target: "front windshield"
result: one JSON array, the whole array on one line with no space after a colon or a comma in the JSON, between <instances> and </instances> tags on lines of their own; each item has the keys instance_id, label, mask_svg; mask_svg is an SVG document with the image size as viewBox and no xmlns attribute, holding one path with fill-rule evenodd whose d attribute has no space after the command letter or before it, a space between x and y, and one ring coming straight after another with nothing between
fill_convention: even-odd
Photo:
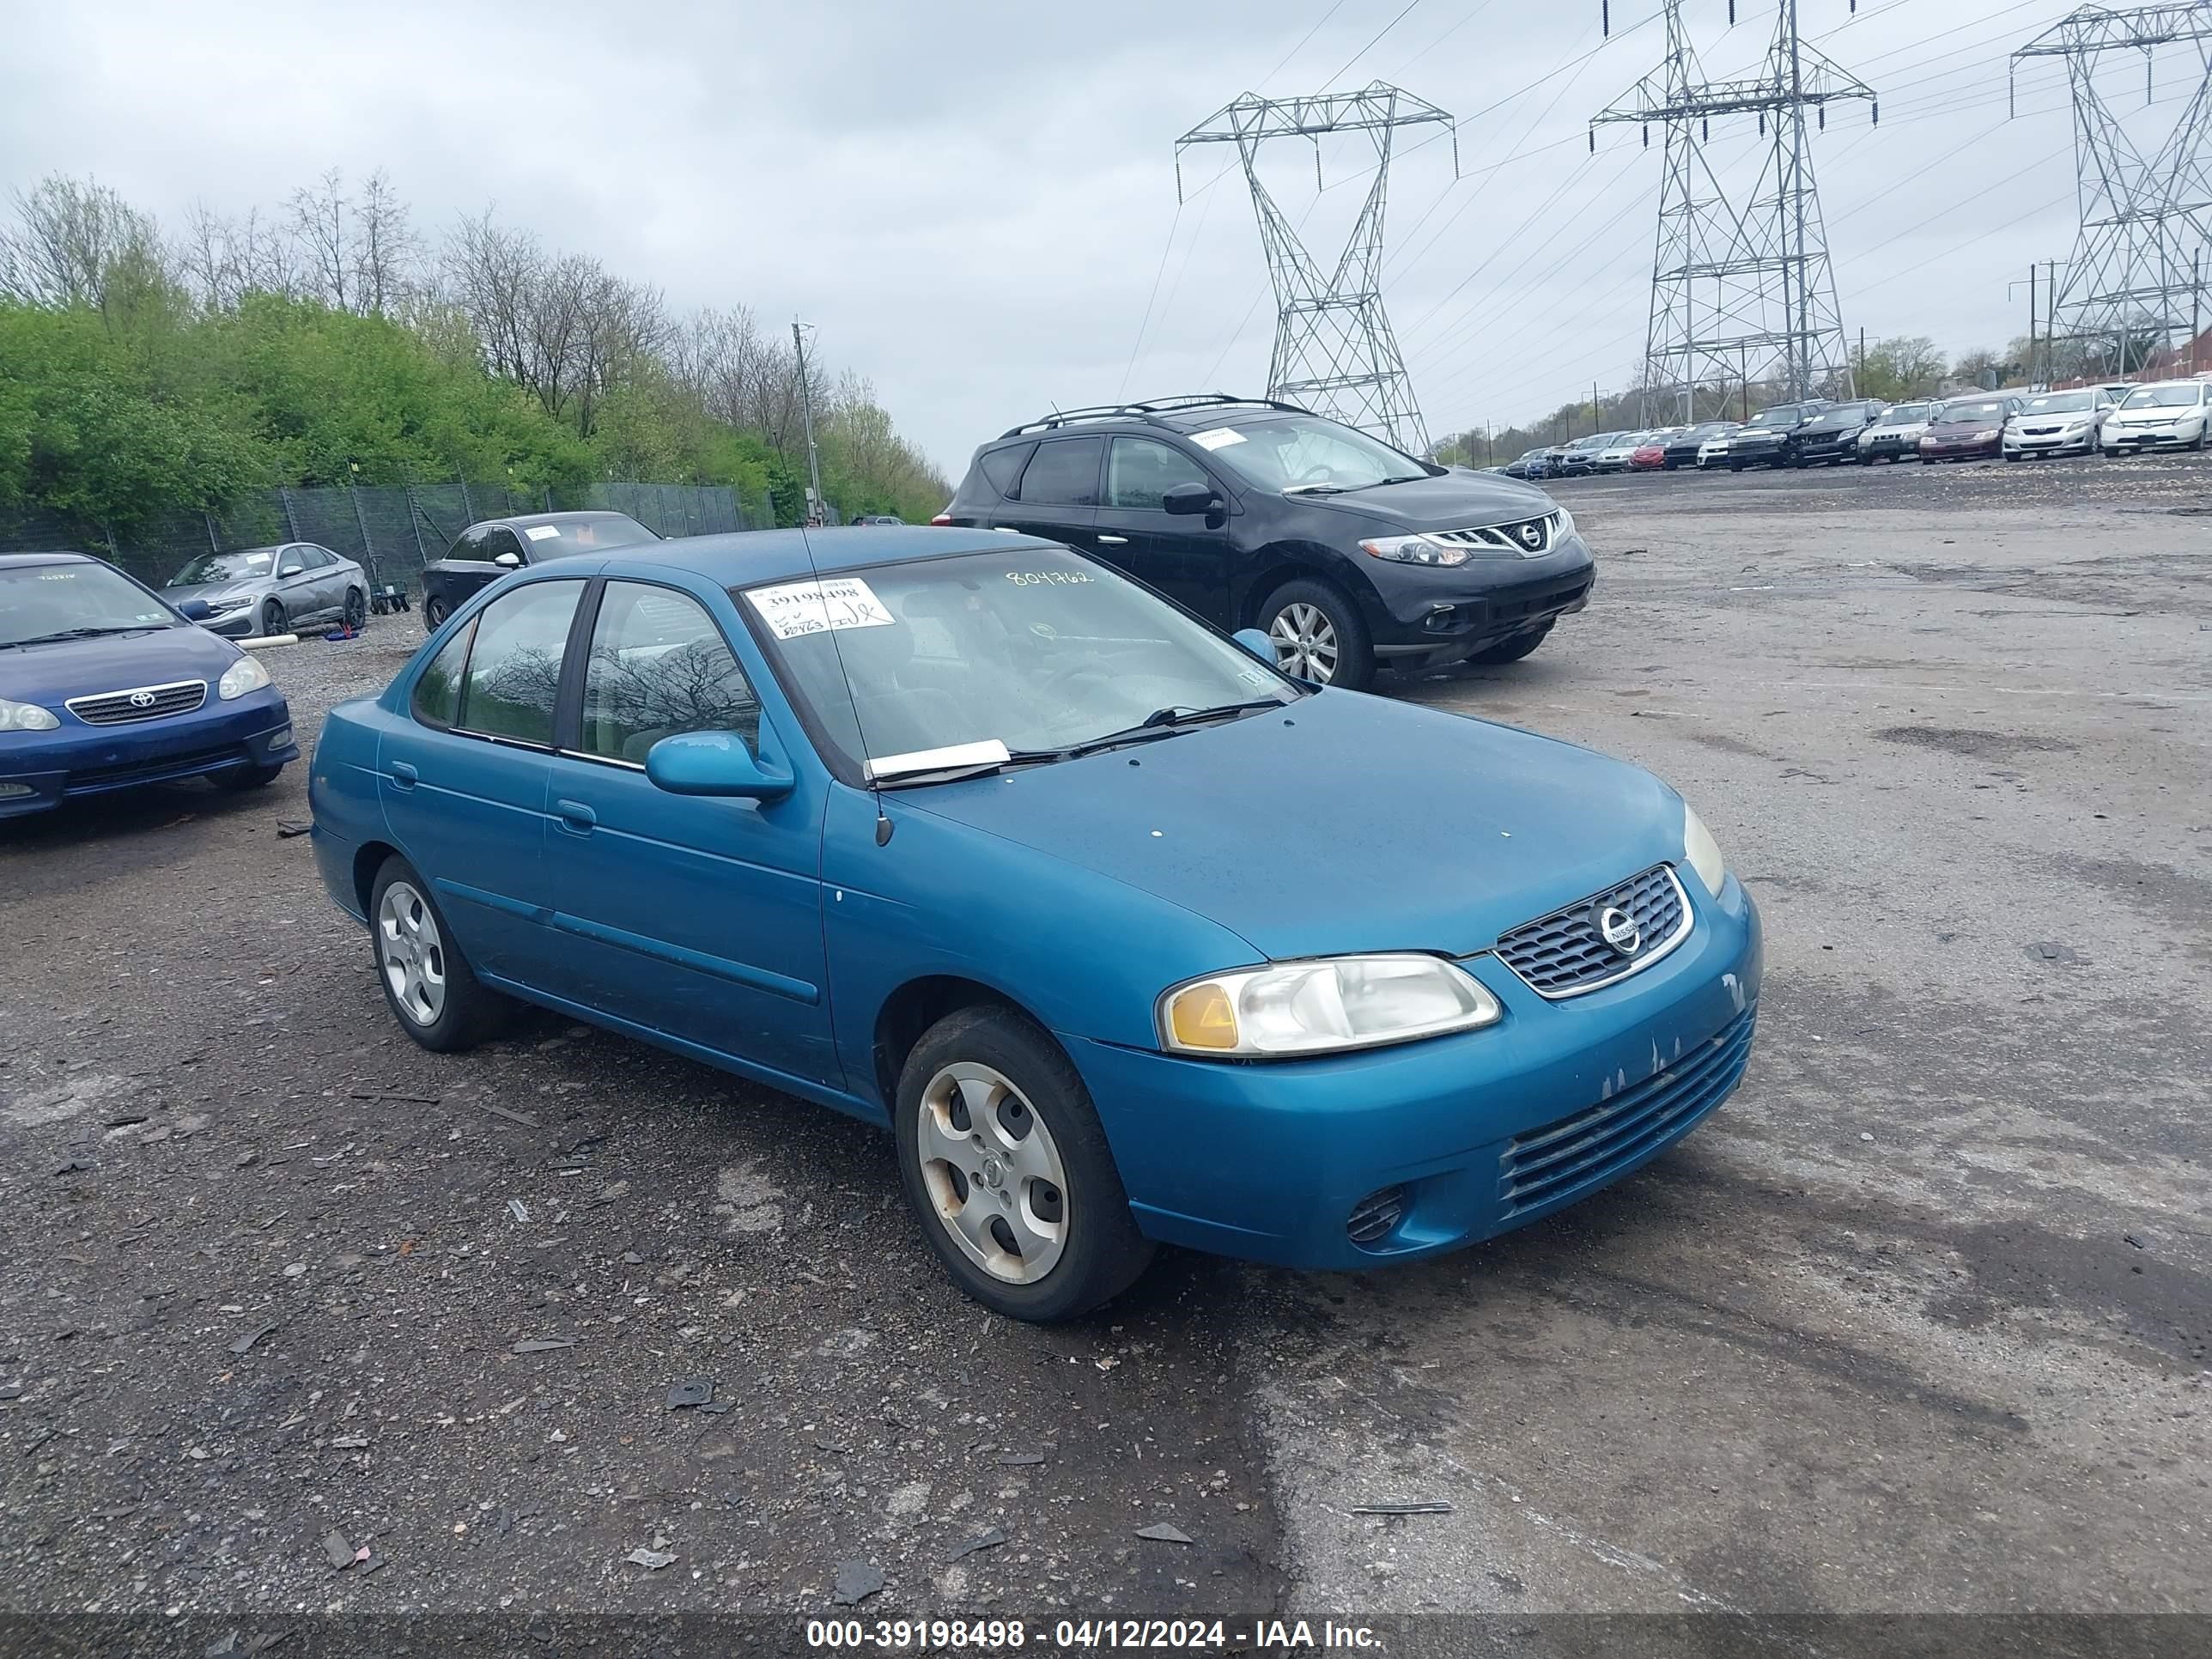
<instances>
[{"instance_id":1,"label":"front windshield","mask_svg":"<svg viewBox=\"0 0 2212 1659\"><path fill-rule=\"evenodd\" d=\"M1417 479L1429 476L1420 463L1363 433L1327 419L1305 415L1282 415L1191 433L1191 441L1249 483L1271 491L1291 492L1304 489L1360 489L1393 480Z\"/></svg>"},{"instance_id":2,"label":"front windshield","mask_svg":"<svg viewBox=\"0 0 2212 1659\"><path fill-rule=\"evenodd\" d=\"M190 562L173 577L169 585L174 586L240 581L269 575L273 569L277 549L265 548L237 552L204 555Z\"/></svg>"},{"instance_id":3,"label":"front windshield","mask_svg":"<svg viewBox=\"0 0 2212 1659\"><path fill-rule=\"evenodd\" d=\"M1164 709L1193 711L1261 701L1272 706L1297 697L1295 684L1178 610L1104 568L1059 548L1026 547L879 566L812 581L776 583L736 592L737 601L763 623L786 685L854 770L866 759L887 777L894 758L996 740L1013 753L1056 751L1137 726Z\"/></svg>"},{"instance_id":4,"label":"front windshield","mask_svg":"<svg viewBox=\"0 0 2212 1659\"><path fill-rule=\"evenodd\" d=\"M1930 406L1923 402L1891 406L1880 418L1882 424L1906 424L1926 420Z\"/></svg>"},{"instance_id":5,"label":"front windshield","mask_svg":"<svg viewBox=\"0 0 2212 1659\"><path fill-rule=\"evenodd\" d=\"M2197 383L2170 383L2139 387L2130 394L2123 406L2129 409L2193 406L2200 401L2201 389Z\"/></svg>"},{"instance_id":6,"label":"front windshield","mask_svg":"<svg viewBox=\"0 0 2212 1659\"><path fill-rule=\"evenodd\" d=\"M2027 413L2051 414L2090 410L2096 406L2097 394L2087 390L2042 395L2027 399L2025 407Z\"/></svg>"},{"instance_id":7,"label":"front windshield","mask_svg":"<svg viewBox=\"0 0 2212 1659\"><path fill-rule=\"evenodd\" d=\"M2005 413L2002 403L1991 401L1948 404L1936 413L1934 423L1983 423L2000 418Z\"/></svg>"},{"instance_id":8,"label":"front windshield","mask_svg":"<svg viewBox=\"0 0 2212 1659\"><path fill-rule=\"evenodd\" d=\"M1796 424L1799 417L1799 411L1796 406L1784 406L1764 410L1753 418L1749 424L1757 427L1769 427Z\"/></svg>"},{"instance_id":9,"label":"front windshield","mask_svg":"<svg viewBox=\"0 0 2212 1659\"><path fill-rule=\"evenodd\" d=\"M175 626L176 617L143 587L103 564L71 562L0 568L0 647L79 632L107 633Z\"/></svg>"}]
</instances>

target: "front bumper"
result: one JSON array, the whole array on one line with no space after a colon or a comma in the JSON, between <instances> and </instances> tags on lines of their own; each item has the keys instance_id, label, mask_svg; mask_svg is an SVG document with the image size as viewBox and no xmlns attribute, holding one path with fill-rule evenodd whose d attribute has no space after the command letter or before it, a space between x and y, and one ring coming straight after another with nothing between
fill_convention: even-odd
<instances>
[{"instance_id":1,"label":"front bumper","mask_svg":"<svg viewBox=\"0 0 2212 1659\"><path fill-rule=\"evenodd\" d=\"M146 784L289 763L299 757L288 703L273 688L264 688L231 702L216 702L192 713L137 724L94 727L64 714L61 727L48 732L10 733L0 748L0 818L51 810L62 801Z\"/></svg>"},{"instance_id":2,"label":"front bumper","mask_svg":"<svg viewBox=\"0 0 2212 1659\"><path fill-rule=\"evenodd\" d=\"M1595 580L1594 561L1578 534L1570 533L1543 555L1534 558L1483 558L1447 569L1399 566L1369 573L1377 589L1366 617L1376 656L1386 659L1430 656L1450 660L1585 607Z\"/></svg>"},{"instance_id":3,"label":"front bumper","mask_svg":"<svg viewBox=\"0 0 2212 1659\"><path fill-rule=\"evenodd\" d=\"M1920 441L1917 434L1910 437L1892 434L1868 437L1862 440L1856 448L1861 459L1869 460L1917 453Z\"/></svg>"},{"instance_id":4,"label":"front bumper","mask_svg":"<svg viewBox=\"0 0 2212 1659\"><path fill-rule=\"evenodd\" d=\"M1802 463L1839 461L1856 459L1857 453L1856 434L1841 436L1802 440L1796 447L1796 458Z\"/></svg>"},{"instance_id":5,"label":"front bumper","mask_svg":"<svg viewBox=\"0 0 2212 1659\"><path fill-rule=\"evenodd\" d=\"M1938 439L1923 435L1917 452L1922 459L1957 459L1992 457L2001 453L2003 435L2000 432L1986 439Z\"/></svg>"},{"instance_id":6,"label":"front bumper","mask_svg":"<svg viewBox=\"0 0 2212 1659\"><path fill-rule=\"evenodd\" d=\"M1097 1108L1139 1226L1150 1237L1205 1250L1310 1270L1346 1270L1438 1254L1494 1237L1571 1204L1640 1167L1677 1141L1734 1091L1749 1056L1762 970L1761 927L1753 902L1731 877L1717 902L1685 877L1698 920L1690 938L1663 960L1612 988L1560 1002L1544 1001L1491 955L1465 963L1505 1005L1506 1018L1485 1030L1341 1057L1276 1063L1215 1063L1074 1038L1067 1043ZM1364 1197L1395 1186L1407 1189L1404 1214L1383 1237L1362 1245L1347 1236L1347 1218Z\"/></svg>"},{"instance_id":7,"label":"front bumper","mask_svg":"<svg viewBox=\"0 0 2212 1659\"><path fill-rule=\"evenodd\" d=\"M1732 443L1726 458L1727 463L1732 467L1752 464L1780 465L1787 459L1785 447L1778 442L1753 442L1748 443Z\"/></svg>"},{"instance_id":8,"label":"front bumper","mask_svg":"<svg viewBox=\"0 0 2212 1659\"><path fill-rule=\"evenodd\" d=\"M2196 441L2205 429L2203 423L2195 422L2159 428L2105 428L2101 445L2107 452L2124 453L2137 448L2183 447Z\"/></svg>"},{"instance_id":9,"label":"front bumper","mask_svg":"<svg viewBox=\"0 0 2212 1659\"><path fill-rule=\"evenodd\" d=\"M2003 451L2008 454L2032 455L2088 454L2096 446L2096 433L2094 428L2069 434L2061 432L2040 434L2026 432L2008 433L2002 439Z\"/></svg>"}]
</instances>

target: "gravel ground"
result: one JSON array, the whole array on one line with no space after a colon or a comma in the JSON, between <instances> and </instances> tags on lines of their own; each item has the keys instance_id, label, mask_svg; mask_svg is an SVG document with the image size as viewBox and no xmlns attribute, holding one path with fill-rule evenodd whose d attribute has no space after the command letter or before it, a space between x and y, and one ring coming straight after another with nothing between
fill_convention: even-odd
<instances>
[{"instance_id":1,"label":"gravel ground","mask_svg":"<svg viewBox=\"0 0 2212 1659\"><path fill-rule=\"evenodd\" d=\"M322 896L306 846L303 768L250 799L179 786L1 829L0 1241L0 1607L217 1614L210 1638L324 1611L716 1611L791 1632L882 1575L863 1614L1494 1614L1516 1651L1566 1642L1547 1613L2212 1614L2212 1275L2204 1078L2212 1074L2212 465L2186 459L1580 481L1559 485L1601 557L1594 604L1523 664L1395 684L1392 693L1586 742L1651 766L1695 800L1766 911L1770 963L1759 1049L1736 1100L1650 1170L1563 1216L1442 1262L1359 1279L1299 1276L1171 1254L1136 1291L1087 1324L1042 1331L991 1319L951 1291L900 1207L888 1145L861 1126L611 1036L542 1017L476 1055L430 1056L395 1030L370 978L364 939ZM304 732L334 700L383 684L421 637L404 617L353 642L269 653ZM1388 1518L1351 1512L1379 1498L1447 1502L1449 1513Z\"/></svg>"}]
</instances>

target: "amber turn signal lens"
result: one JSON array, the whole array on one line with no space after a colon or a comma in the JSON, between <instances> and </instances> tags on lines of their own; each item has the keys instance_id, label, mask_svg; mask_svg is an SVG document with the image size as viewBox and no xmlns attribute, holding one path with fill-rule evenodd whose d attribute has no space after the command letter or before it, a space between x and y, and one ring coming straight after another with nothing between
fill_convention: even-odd
<instances>
[{"instance_id":1,"label":"amber turn signal lens","mask_svg":"<svg viewBox=\"0 0 2212 1659\"><path fill-rule=\"evenodd\" d=\"M1170 1031L1175 1042L1185 1048L1227 1050L1236 1048L1238 1040L1237 1022L1229 995L1220 985L1208 982L1192 987L1176 996L1170 1008Z\"/></svg>"}]
</instances>

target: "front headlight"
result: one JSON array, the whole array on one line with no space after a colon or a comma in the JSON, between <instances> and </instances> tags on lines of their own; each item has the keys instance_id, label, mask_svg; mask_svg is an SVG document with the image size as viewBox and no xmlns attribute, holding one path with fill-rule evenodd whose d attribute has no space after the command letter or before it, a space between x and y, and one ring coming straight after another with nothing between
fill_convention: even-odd
<instances>
[{"instance_id":1,"label":"front headlight","mask_svg":"<svg viewBox=\"0 0 2212 1659\"><path fill-rule=\"evenodd\" d=\"M1555 507L1554 514L1555 522L1553 538L1555 542L1575 533L1575 523L1570 511L1564 507Z\"/></svg>"},{"instance_id":2,"label":"front headlight","mask_svg":"<svg viewBox=\"0 0 2212 1659\"><path fill-rule=\"evenodd\" d=\"M252 654L245 654L224 672L218 684L219 697L223 700L232 700L270 684L270 678L264 666Z\"/></svg>"},{"instance_id":3,"label":"front headlight","mask_svg":"<svg viewBox=\"0 0 2212 1659\"><path fill-rule=\"evenodd\" d=\"M1503 1008L1492 994L1462 968L1438 957L1417 953L1354 957L1282 963L1208 976L1174 988L1159 998L1156 1012L1160 1042L1171 1052L1212 1057L1267 1058L1317 1054L1381 1046L1486 1026L1502 1018Z\"/></svg>"},{"instance_id":4,"label":"front headlight","mask_svg":"<svg viewBox=\"0 0 2212 1659\"><path fill-rule=\"evenodd\" d=\"M1709 893L1717 899L1721 896L1726 873L1723 855L1713 836L1693 810L1685 803L1684 853L1687 860Z\"/></svg>"},{"instance_id":5,"label":"front headlight","mask_svg":"<svg viewBox=\"0 0 2212 1659\"><path fill-rule=\"evenodd\" d=\"M1479 550L1436 542L1423 535L1415 534L1363 540L1358 545L1370 556L1392 562L1435 566L1457 566L1464 563Z\"/></svg>"},{"instance_id":6,"label":"front headlight","mask_svg":"<svg viewBox=\"0 0 2212 1659\"><path fill-rule=\"evenodd\" d=\"M58 728L59 721L57 716L46 708L0 698L0 732L13 731L47 731Z\"/></svg>"}]
</instances>

